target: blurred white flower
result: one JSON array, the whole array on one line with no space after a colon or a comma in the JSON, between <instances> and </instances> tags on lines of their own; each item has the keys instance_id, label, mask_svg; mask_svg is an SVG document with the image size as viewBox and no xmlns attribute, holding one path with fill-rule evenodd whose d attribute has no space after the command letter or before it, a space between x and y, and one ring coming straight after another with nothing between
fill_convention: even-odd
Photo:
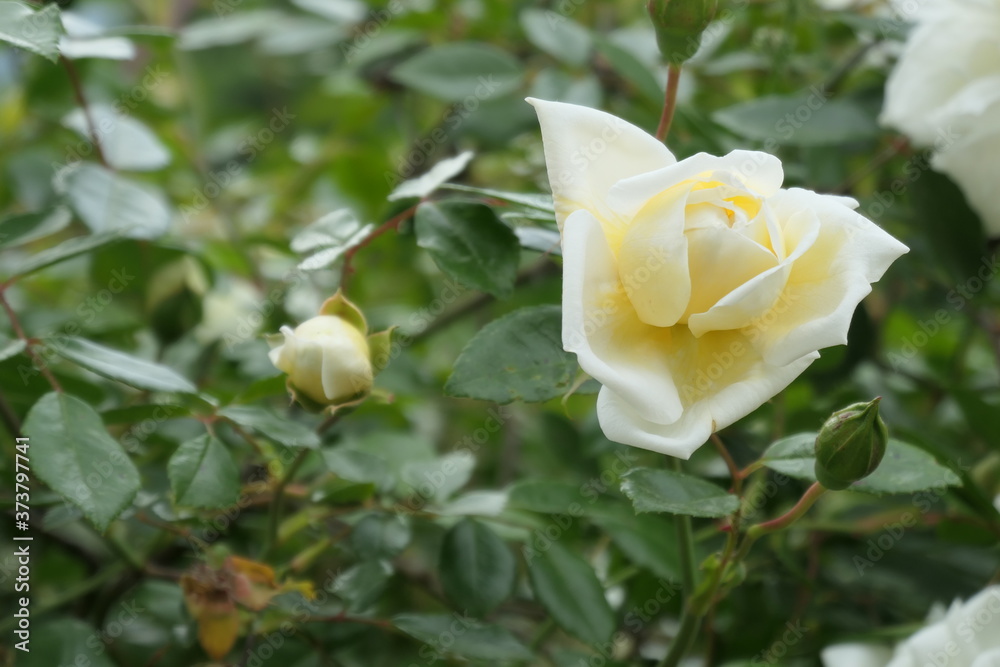
<instances>
[{"instance_id":1,"label":"blurred white flower","mask_svg":"<svg viewBox=\"0 0 1000 667\"><path fill-rule=\"evenodd\" d=\"M1000 663L1000 586L993 586L981 592L963 604L956 600L942 618L929 624L896 647L892 654L883 646L864 644L844 644L827 647L822 653L823 667L923 667L927 666L954 667L997 667Z\"/></svg>"},{"instance_id":2,"label":"blurred white flower","mask_svg":"<svg viewBox=\"0 0 1000 667\"><path fill-rule=\"evenodd\" d=\"M831 11L842 11L869 7L881 2L881 0L815 0L817 5L826 10Z\"/></svg>"},{"instance_id":3,"label":"blurred white flower","mask_svg":"<svg viewBox=\"0 0 1000 667\"><path fill-rule=\"evenodd\" d=\"M911 14L917 23L908 39L902 55L887 83L882 122L907 134L917 146L934 148L933 166L953 178L981 217L991 236L1000 235L1000 207L996 206L995 191L1000 164L1000 0L939 0L923 3Z\"/></svg>"},{"instance_id":4,"label":"blurred white flower","mask_svg":"<svg viewBox=\"0 0 1000 667\"><path fill-rule=\"evenodd\" d=\"M262 303L264 299L260 290L251 282L240 279L231 279L214 287L204 296L202 320L193 332L197 341L203 345L219 340L225 340L228 347L237 341L249 339L256 335L263 323Z\"/></svg>"}]
</instances>

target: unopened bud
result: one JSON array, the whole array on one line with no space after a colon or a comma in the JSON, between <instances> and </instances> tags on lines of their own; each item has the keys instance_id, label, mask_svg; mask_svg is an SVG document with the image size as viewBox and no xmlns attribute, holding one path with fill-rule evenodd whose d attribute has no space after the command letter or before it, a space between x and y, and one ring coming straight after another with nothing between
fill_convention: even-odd
<instances>
[{"instance_id":1,"label":"unopened bud","mask_svg":"<svg viewBox=\"0 0 1000 667\"><path fill-rule=\"evenodd\" d=\"M292 386L310 399L322 405L340 404L371 389L373 374L368 345L364 335L349 322L340 317L321 315L306 321L293 330L287 326L280 328L284 338L283 344L271 350L270 357L276 367L286 373Z\"/></svg>"},{"instance_id":2,"label":"unopened bud","mask_svg":"<svg viewBox=\"0 0 1000 667\"><path fill-rule=\"evenodd\" d=\"M693 56L699 46L702 34L713 19L717 10L718 0L648 0L647 9L652 20L661 54L671 64L678 65Z\"/></svg>"},{"instance_id":3,"label":"unopened bud","mask_svg":"<svg viewBox=\"0 0 1000 667\"><path fill-rule=\"evenodd\" d=\"M888 441L888 429L879 414L878 407L881 396L867 403L858 403L836 412L824 423L816 440L815 449L816 458L815 473L818 481L826 488L836 490L847 488L851 484L868 476L876 470L885 453Z\"/></svg>"}]
</instances>

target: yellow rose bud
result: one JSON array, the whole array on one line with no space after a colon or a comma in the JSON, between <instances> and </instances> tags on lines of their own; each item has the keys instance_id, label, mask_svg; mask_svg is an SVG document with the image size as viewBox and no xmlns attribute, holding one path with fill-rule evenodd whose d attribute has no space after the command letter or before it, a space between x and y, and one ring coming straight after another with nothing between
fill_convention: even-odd
<instances>
[{"instance_id":1,"label":"yellow rose bud","mask_svg":"<svg viewBox=\"0 0 1000 667\"><path fill-rule=\"evenodd\" d=\"M349 320L336 315L320 315L301 324L294 330L287 326L281 328L284 342L270 351L270 359L277 368L286 373L293 388L321 405L338 405L370 392L373 382L373 370L368 342L364 333Z\"/></svg>"}]
</instances>

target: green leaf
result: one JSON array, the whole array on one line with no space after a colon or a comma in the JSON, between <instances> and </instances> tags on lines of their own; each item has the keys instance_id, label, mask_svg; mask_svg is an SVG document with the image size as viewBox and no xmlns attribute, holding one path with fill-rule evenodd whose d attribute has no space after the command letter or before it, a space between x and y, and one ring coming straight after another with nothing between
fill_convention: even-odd
<instances>
[{"instance_id":1,"label":"green leaf","mask_svg":"<svg viewBox=\"0 0 1000 667\"><path fill-rule=\"evenodd\" d=\"M61 206L37 212L18 214L7 216L0 220L0 246L11 247L22 245L57 232L68 226L72 218L69 210Z\"/></svg>"},{"instance_id":2,"label":"green leaf","mask_svg":"<svg viewBox=\"0 0 1000 667\"><path fill-rule=\"evenodd\" d=\"M161 422L171 419L177 419L187 417L192 414L189 408L180 405L151 403L111 409L100 412L102 421L105 425L120 424L130 424L147 420L152 420L156 422Z\"/></svg>"},{"instance_id":3,"label":"green leaf","mask_svg":"<svg viewBox=\"0 0 1000 667\"><path fill-rule=\"evenodd\" d=\"M107 652L105 643L93 640L102 636L98 630L89 624L74 618L59 618L41 622L38 626L31 627L30 644L30 652L18 652L17 667L45 667L86 665L90 667L116 667Z\"/></svg>"},{"instance_id":4,"label":"green leaf","mask_svg":"<svg viewBox=\"0 0 1000 667\"><path fill-rule=\"evenodd\" d=\"M281 21L285 15L281 12L270 10L239 11L237 13L199 20L185 26L181 31L177 45L181 50L196 50L244 43L265 34Z\"/></svg>"},{"instance_id":5,"label":"green leaf","mask_svg":"<svg viewBox=\"0 0 1000 667\"><path fill-rule=\"evenodd\" d=\"M368 482L360 483L340 478L333 478L323 483L310 494L310 501L316 503L320 502L333 505L351 504L356 505L372 497L376 490L376 484Z\"/></svg>"},{"instance_id":6,"label":"green leaf","mask_svg":"<svg viewBox=\"0 0 1000 667\"><path fill-rule=\"evenodd\" d=\"M68 59L99 58L124 61L130 61L135 59L137 51L134 41L124 37L112 35L112 31L93 23L74 14L66 35L60 41L59 46L61 54ZM68 22L68 16L63 15L64 24Z\"/></svg>"},{"instance_id":7,"label":"green leaf","mask_svg":"<svg viewBox=\"0 0 1000 667\"><path fill-rule=\"evenodd\" d=\"M195 385L166 366L134 357L126 353L105 347L81 338L65 337L52 342L51 348L62 357L100 375L136 388L152 391L191 393L197 393Z\"/></svg>"},{"instance_id":8,"label":"green leaf","mask_svg":"<svg viewBox=\"0 0 1000 667\"><path fill-rule=\"evenodd\" d=\"M238 501L240 489L239 471L228 449L216 438L207 433L199 437L181 444L170 458L167 470L176 505L199 508L218 508L231 506Z\"/></svg>"},{"instance_id":9,"label":"green leaf","mask_svg":"<svg viewBox=\"0 0 1000 667\"><path fill-rule=\"evenodd\" d=\"M439 563L440 576L444 591L460 610L481 617L496 607L510 595L516 579L516 562L509 548L492 530L476 520L467 518L454 525L444 536Z\"/></svg>"},{"instance_id":10,"label":"green leaf","mask_svg":"<svg viewBox=\"0 0 1000 667\"><path fill-rule=\"evenodd\" d=\"M98 131L103 154L110 166L116 169L139 171L160 169L170 163L171 157L170 153L157 136L148 128L133 117L117 111L111 105L93 104L88 107L91 120ZM62 124L76 132L84 139L90 141L92 137L86 114L82 108L77 108L62 119Z\"/></svg>"},{"instance_id":11,"label":"green leaf","mask_svg":"<svg viewBox=\"0 0 1000 667\"><path fill-rule=\"evenodd\" d=\"M530 580L536 596L559 626L582 641L590 644L608 641L615 629L616 623L614 614L606 598L605 593L592 567L585 561L557 542L553 542L547 550L538 553L532 552L527 562Z\"/></svg>"},{"instance_id":12,"label":"green leaf","mask_svg":"<svg viewBox=\"0 0 1000 667\"><path fill-rule=\"evenodd\" d=\"M920 491L961 485L961 479L951 470L939 464L932 455L917 447L894 439L890 439L883 460L874 473L850 486L850 490L862 491L878 495L914 493Z\"/></svg>"},{"instance_id":13,"label":"green leaf","mask_svg":"<svg viewBox=\"0 0 1000 667\"><path fill-rule=\"evenodd\" d=\"M577 369L576 357L562 349L561 334L561 311L558 306L544 305L520 309L489 324L474 336L461 353L445 386L445 393L451 396L473 398L504 404L514 401L539 402L563 395L573 383Z\"/></svg>"},{"instance_id":14,"label":"green leaf","mask_svg":"<svg viewBox=\"0 0 1000 667\"><path fill-rule=\"evenodd\" d=\"M424 198L431 194L447 181L461 173L467 166L474 156L473 151L466 151L458 155L441 161L434 165L428 172L417 178L405 181L397 186L388 197L389 202L407 198Z\"/></svg>"},{"instance_id":15,"label":"green leaf","mask_svg":"<svg viewBox=\"0 0 1000 667\"><path fill-rule=\"evenodd\" d=\"M876 471L869 476L852 484L846 490L867 492L876 495L900 493L910 493L937 488L961 485L961 480L954 472L938 463L933 456L918 447L890 438L883 460ZM813 449L816 433L803 433L783 438L772 445L764 453L761 463L771 469L789 476L808 481L816 481L814 472L815 460Z\"/></svg>"},{"instance_id":16,"label":"green leaf","mask_svg":"<svg viewBox=\"0 0 1000 667\"><path fill-rule=\"evenodd\" d=\"M64 498L81 509L88 520L102 533L118 515L128 507L140 488L139 473L121 445L108 434L97 412L80 399L64 393L52 392L40 398L29 411L24 424L24 433L31 439L30 456L32 472L42 481Z\"/></svg>"},{"instance_id":17,"label":"green leaf","mask_svg":"<svg viewBox=\"0 0 1000 667\"><path fill-rule=\"evenodd\" d=\"M523 193L503 191L487 188L482 188L453 183L445 183L440 187L444 189L470 193L493 199L500 199L553 214L547 219L554 219L555 208L551 195L536 193Z\"/></svg>"},{"instance_id":18,"label":"green leaf","mask_svg":"<svg viewBox=\"0 0 1000 667\"><path fill-rule=\"evenodd\" d=\"M520 255L520 245L514 232L496 216L490 207L477 203L457 201L425 202L418 207L415 216L415 229L418 245L428 251L440 269L465 285L502 297L511 294L516 277Z\"/></svg>"},{"instance_id":19,"label":"green leaf","mask_svg":"<svg viewBox=\"0 0 1000 667\"><path fill-rule=\"evenodd\" d=\"M467 617L447 614L404 614L393 617L392 622L400 631L434 648L434 657L454 655L468 659L490 661L523 661L533 659L532 653L508 631L501 626L481 623Z\"/></svg>"},{"instance_id":20,"label":"green leaf","mask_svg":"<svg viewBox=\"0 0 1000 667\"><path fill-rule=\"evenodd\" d=\"M349 543L359 560L368 560L380 558L390 559L402 552L409 544L412 536L410 523L407 517L403 515L397 515L380 512L374 512L366 515L357 523L351 533Z\"/></svg>"},{"instance_id":21,"label":"green leaf","mask_svg":"<svg viewBox=\"0 0 1000 667\"><path fill-rule=\"evenodd\" d=\"M593 45L593 41L589 31L563 14L554 11L529 8L521 12L520 21L526 35L533 45L559 60L573 66L583 66L588 62Z\"/></svg>"},{"instance_id":22,"label":"green leaf","mask_svg":"<svg viewBox=\"0 0 1000 667\"><path fill-rule=\"evenodd\" d=\"M64 168L55 175L55 188L66 196L72 208L93 232L120 231L124 236L140 239L153 239L163 235L169 226L173 215L165 199L159 189L127 178L96 164L80 163Z\"/></svg>"},{"instance_id":23,"label":"green leaf","mask_svg":"<svg viewBox=\"0 0 1000 667\"><path fill-rule=\"evenodd\" d=\"M12 270L12 276L22 277L52 265L92 251L103 246L122 240L122 235L117 232L107 232L92 235L75 237L62 242L55 246L33 254L25 259Z\"/></svg>"},{"instance_id":24,"label":"green leaf","mask_svg":"<svg viewBox=\"0 0 1000 667\"><path fill-rule=\"evenodd\" d=\"M817 88L800 94L785 96L770 96L758 98L716 111L712 116L715 121L738 136L757 141L772 141L779 145L812 146L832 145L876 139L880 131L875 119L860 106L849 100L828 98L825 92Z\"/></svg>"},{"instance_id":25,"label":"green leaf","mask_svg":"<svg viewBox=\"0 0 1000 667\"><path fill-rule=\"evenodd\" d=\"M681 569L673 524L670 518L662 515L646 514L637 514L623 503L615 503L601 506L600 511L592 512L591 521L607 533L622 552L635 564L645 568L657 576L678 582L681 577Z\"/></svg>"},{"instance_id":26,"label":"green leaf","mask_svg":"<svg viewBox=\"0 0 1000 667\"><path fill-rule=\"evenodd\" d=\"M561 241L559 232L554 229L549 229L538 227L516 227L515 232L522 247L528 249L561 256Z\"/></svg>"},{"instance_id":27,"label":"green leaf","mask_svg":"<svg viewBox=\"0 0 1000 667\"><path fill-rule=\"evenodd\" d=\"M814 469L815 465L815 447L816 433L800 433L783 438L770 445L760 459L760 463L775 471L793 478L815 481Z\"/></svg>"},{"instance_id":28,"label":"green leaf","mask_svg":"<svg viewBox=\"0 0 1000 667\"><path fill-rule=\"evenodd\" d=\"M19 354L26 349L27 345L25 340L18 338L9 338L4 335L0 335L0 362L4 361Z\"/></svg>"},{"instance_id":29,"label":"green leaf","mask_svg":"<svg viewBox=\"0 0 1000 667\"><path fill-rule=\"evenodd\" d=\"M475 458L467 449L452 452L440 458L430 461L415 461L407 463L401 470L401 480L412 487L413 491L425 499L443 502L466 484L471 477L475 464Z\"/></svg>"},{"instance_id":30,"label":"green leaf","mask_svg":"<svg viewBox=\"0 0 1000 667\"><path fill-rule=\"evenodd\" d=\"M379 599L384 591L393 571L391 565L383 560L377 559L356 564L343 572L333 581L332 590L336 595L349 602L348 609L353 613L359 613L373 606Z\"/></svg>"},{"instance_id":31,"label":"green leaf","mask_svg":"<svg viewBox=\"0 0 1000 667\"><path fill-rule=\"evenodd\" d=\"M527 480L516 483L509 491L508 507L550 514L565 514L570 512L570 507L574 505L582 505L583 499L580 486L564 482L560 482L540 480Z\"/></svg>"},{"instance_id":32,"label":"green leaf","mask_svg":"<svg viewBox=\"0 0 1000 667\"><path fill-rule=\"evenodd\" d=\"M4 1L0 3L0 40L33 52L55 62L59 55L59 40L64 31L58 6L53 3L47 4L37 12L29 6L21 3Z\"/></svg>"},{"instance_id":33,"label":"green leaf","mask_svg":"<svg viewBox=\"0 0 1000 667\"><path fill-rule=\"evenodd\" d=\"M391 72L391 77L402 84L444 101L456 102L476 99L481 102L510 93L521 84L523 74L521 66L516 58L492 45L480 43L466 42L445 44L428 48L394 68Z\"/></svg>"},{"instance_id":34,"label":"green leaf","mask_svg":"<svg viewBox=\"0 0 1000 667\"><path fill-rule=\"evenodd\" d=\"M310 271L326 268L338 260L347 250L363 241L374 228L374 225L361 223L350 209L340 209L323 216L306 227L292 238L290 246L294 252L304 254L310 252L314 253L299 264L300 269Z\"/></svg>"},{"instance_id":35,"label":"green leaf","mask_svg":"<svg viewBox=\"0 0 1000 667\"><path fill-rule=\"evenodd\" d=\"M739 499L716 485L700 478L669 470L661 470L649 468L636 468L623 475L622 492L632 500L636 512L660 512L709 518L723 517L731 514L739 508Z\"/></svg>"},{"instance_id":36,"label":"green leaf","mask_svg":"<svg viewBox=\"0 0 1000 667\"><path fill-rule=\"evenodd\" d=\"M240 405L234 405L225 408L218 413L222 416L228 418L237 424L251 429L258 432L268 438L287 447L314 449L319 447L321 440L318 434L310 427L277 414L267 408L258 406Z\"/></svg>"},{"instance_id":37,"label":"green leaf","mask_svg":"<svg viewBox=\"0 0 1000 667\"><path fill-rule=\"evenodd\" d=\"M368 13L368 6L360 0L292 0L292 4L329 20L340 23L355 24L363 21Z\"/></svg>"},{"instance_id":38,"label":"green leaf","mask_svg":"<svg viewBox=\"0 0 1000 667\"><path fill-rule=\"evenodd\" d=\"M953 390L952 395L960 407L970 428L994 449L1000 449L1000 421L997 417L1000 410L997 405L984 401L979 392L965 390Z\"/></svg>"},{"instance_id":39,"label":"green leaf","mask_svg":"<svg viewBox=\"0 0 1000 667\"><path fill-rule=\"evenodd\" d=\"M637 88L642 95L658 105L662 105L664 92L663 88L650 68L629 51L602 37L596 37L595 43L599 52L619 75Z\"/></svg>"},{"instance_id":40,"label":"green leaf","mask_svg":"<svg viewBox=\"0 0 1000 667\"><path fill-rule=\"evenodd\" d=\"M388 465L384 460L370 453L339 447L328 447L321 450L322 456L328 470L343 479L358 483L371 483L376 485L379 489L388 490L393 484L392 474Z\"/></svg>"},{"instance_id":41,"label":"green leaf","mask_svg":"<svg viewBox=\"0 0 1000 667\"><path fill-rule=\"evenodd\" d=\"M344 27L325 21L317 21L314 17L298 16L288 16L282 18L261 34L257 44L258 49L264 54L281 56L303 54L315 52L345 39L350 34Z\"/></svg>"}]
</instances>

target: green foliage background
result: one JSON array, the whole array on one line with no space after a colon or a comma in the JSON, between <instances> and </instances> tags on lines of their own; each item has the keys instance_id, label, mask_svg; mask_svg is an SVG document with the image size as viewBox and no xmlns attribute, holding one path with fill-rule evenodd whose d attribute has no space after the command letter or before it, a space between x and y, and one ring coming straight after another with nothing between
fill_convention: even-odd
<instances>
[{"instance_id":1,"label":"green foliage background","mask_svg":"<svg viewBox=\"0 0 1000 667\"><path fill-rule=\"evenodd\" d=\"M98 35L133 44L134 58L112 59L123 43L81 39L96 57L59 61L43 24L15 29L40 55L0 44L0 288L36 356L32 360L9 317L0 349L2 599L14 608L15 437L22 424L31 436L31 654L15 652L10 614L1 619L0 662L23 667L70 665L171 667L208 663L177 579L201 561L217 565L227 552L268 563L282 580L312 581L316 600L287 591L263 611L243 610L240 636L225 665L654 665L677 626L679 569L671 514L636 514L620 488L623 475L634 467L664 468L662 457L608 442L596 423L592 381L561 401L578 377L574 358L559 349L559 236L546 198L511 199L482 189L533 194L548 190L539 132L527 95L600 107L652 131L660 114L664 73L642 2L457 0L164 2L79 0L66 9L99 23ZM917 448L903 453L939 475L928 482L830 494L795 528L761 540L746 562L745 581L722 600L697 646L717 664L817 665L821 647L843 639L891 640L915 629L933 603L971 595L997 574L1000 520L992 499L1000 489L1000 321L995 252L954 185L928 168L927 157L877 125L890 45L906 36L904 23L857 12L826 12L806 0L725 2L701 52L687 65L670 145L678 156L759 147L783 158L787 185L855 196L866 214L912 248L858 309L846 347L831 349L782 395L721 434L742 468L784 437L816 430L833 410L879 395L892 435ZM346 290L376 331L399 326L390 363L375 382L382 393L330 427L290 403L261 335L304 320L339 287L346 248L416 203L413 198L386 199L400 183L466 150L475 156L447 179L473 190L437 189L433 206L354 252ZM762 520L785 512L804 491L802 452L784 440L781 462L753 477L744 512ZM729 473L709 446L686 468L726 489ZM696 519L698 563L722 546L718 520ZM79 112L82 95L100 127L105 169ZM309 251L299 232L325 215L331 233ZM489 343L466 351L449 381L461 351L480 331Z\"/></svg>"}]
</instances>

